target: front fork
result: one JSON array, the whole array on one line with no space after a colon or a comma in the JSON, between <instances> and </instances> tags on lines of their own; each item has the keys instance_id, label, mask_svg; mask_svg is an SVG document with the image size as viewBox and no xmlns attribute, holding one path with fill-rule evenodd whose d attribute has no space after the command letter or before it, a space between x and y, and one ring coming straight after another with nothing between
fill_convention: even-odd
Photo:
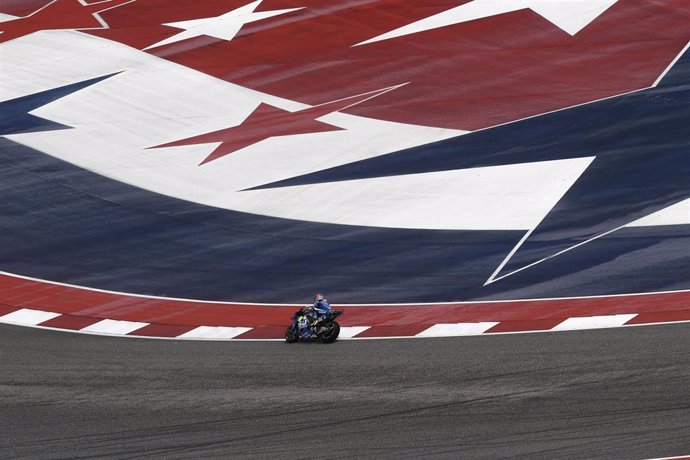
<instances>
[{"instance_id":1,"label":"front fork","mask_svg":"<svg viewBox=\"0 0 690 460\"><path fill-rule=\"evenodd\" d=\"M316 334L310 323L309 318L305 316L299 317L297 322L299 338L302 339L306 339L313 338ZM306 333L304 332L308 332L308 336Z\"/></svg>"}]
</instances>

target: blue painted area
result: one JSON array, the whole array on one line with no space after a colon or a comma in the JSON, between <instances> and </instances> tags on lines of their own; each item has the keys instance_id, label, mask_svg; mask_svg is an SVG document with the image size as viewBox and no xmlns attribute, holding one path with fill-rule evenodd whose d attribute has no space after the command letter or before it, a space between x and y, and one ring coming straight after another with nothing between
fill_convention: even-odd
<instances>
[{"instance_id":1,"label":"blue painted area","mask_svg":"<svg viewBox=\"0 0 690 460\"><path fill-rule=\"evenodd\" d=\"M52 121L29 114L29 112L109 78L116 74L111 74L79 82L21 97L0 102L0 135L14 134L47 131L59 129L68 129L69 127Z\"/></svg>"},{"instance_id":2,"label":"blue painted area","mask_svg":"<svg viewBox=\"0 0 690 460\"><path fill-rule=\"evenodd\" d=\"M690 226L624 229L488 286L482 285L524 234L517 231L442 231L390 229L324 224L265 217L202 206L139 189L75 167L5 138L0 140L0 269L41 278L106 289L168 296L256 302L302 302L314 291L326 292L335 302L424 302L610 294L690 288ZM690 98L685 85L688 64L682 61L658 89L632 95L351 165L329 173L329 180L351 178L352 174L389 175L583 156L596 153L596 160L521 249L516 264L549 253L618 223L627 222L688 196L688 129ZM110 77L105 76L0 103L0 135L69 128L29 114L34 109Z\"/></svg>"},{"instance_id":3,"label":"blue painted area","mask_svg":"<svg viewBox=\"0 0 690 460\"><path fill-rule=\"evenodd\" d=\"M389 229L323 224L265 217L211 208L163 196L113 181L53 158L6 139L0 140L0 269L25 275L107 289L167 296L266 302L306 302L315 291L325 292L333 302L403 302L540 297L605 294L690 288L688 248L690 244L690 226L626 229L486 287L481 286L524 232L436 231Z\"/></svg>"},{"instance_id":4,"label":"blue painted area","mask_svg":"<svg viewBox=\"0 0 690 460\"><path fill-rule=\"evenodd\" d=\"M269 184L258 188L269 188L461 169L596 156L595 160L541 222L500 273L506 274L598 236L690 197L690 52L686 52L660 83L658 87L458 137ZM683 252L690 255L690 247L685 247Z\"/></svg>"}]
</instances>

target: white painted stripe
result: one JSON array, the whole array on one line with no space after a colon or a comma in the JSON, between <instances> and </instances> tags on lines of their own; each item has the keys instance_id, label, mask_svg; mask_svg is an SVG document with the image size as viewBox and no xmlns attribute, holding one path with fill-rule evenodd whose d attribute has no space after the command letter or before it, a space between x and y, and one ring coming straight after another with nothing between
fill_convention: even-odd
<instances>
[{"instance_id":1,"label":"white painted stripe","mask_svg":"<svg viewBox=\"0 0 690 460\"><path fill-rule=\"evenodd\" d=\"M615 228L578 243L574 245L548 256L505 274L499 277L489 278L484 285L486 285L502 279L517 273L558 256L603 237L619 230L627 225L627 224ZM506 263L515 251L511 251L510 255L503 259ZM523 238L519 244L520 245L524 242L525 238ZM496 270L492 276L492 277L497 273Z\"/></svg>"},{"instance_id":2,"label":"white painted stripe","mask_svg":"<svg viewBox=\"0 0 690 460\"><path fill-rule=\"evenodd\" d=\"M286 113L309 108L309 105L248 89L122 44L86 34L56 31L7 42L2 47L3 73L12 75L3 81L2 96L8 99L115 72L121 73L99 83L97 90L83 90L69 96L69 103L59 100L40 108L40 116L75 128L61 134L42 132L22 136L21 143L108 177L170 196L237 211L322 222L422 228L464 229L464 224L489 219L481 228L493 231L495 224L507 225L514 219L531 221L534 211L512 212L519 205L542 210L550 200L549 183L560 191L565 180L545 172L527 178L513 169L541 170L540 162L480 168L476 172L446 171L423 175L405 175L331 184L334 189L318 185L236 193L244 189L457 136L464 131L360 117L338 111L322 116L320 121L342 129L307 134L276 136L242 147L242 155L231 155L198 168L198 164L216 147L206 143L147 150L154 146L242 124L262 102ZM407 206L392 207L391 194L404 194ZM477 191L476 180L496 193L465 197ZM508 182L498 182L489 171L501 171ZM204 88L201 98L189 88ZM452 206L456 213L437 212ZM522 192L530 195L521 201L517 198ZM540 183L539 194L531 184ZM558 160L564 164L580 159ZM516 200L508 205L499 206L507 200ZM137 70L122 72L124 66ZM155 128L146 126L155 119ZM388 88L376 88L378 94ZM390 215L389 222L379 220Z\"/></svg>"},{"instance_id":3,"label":"white painted stripe","mask_svg":"<svg viewBox=\"0 0 690 460\"><path fill-rule=\"evenodd\" d=\"M151 323L125 321L106 319L81 329L80 331L85 332L102 334L125 335L146 326Z\"/></svg>"},{"instance_id":4,"label":"white painted stripe","mask_svg":"<svg viewBox=\"0 0 690 460\"><path fill-rule=\"evenodd\" d=\"M458 229L467 230L513 230L534 228L566 192L592 161L593 157L528 163L516 165L491 166L462 170L442 171L314 184L250 191L257 202L256 212L303 220L378 227ZM288 193L295 194L301 192L299 201L292 199L290 206L275 210L257 204L260 200L272 206ZM356 187L356 200L351 196ZM541 184L537 190L534 186L535 182ZM446 212L451 207L454 213ZM405 193L413 189L413 194Z\"/></svg>"},{"instance_id":5,"label":"white painted stripe","mask_svg":"<svg viewBox=\"0 0 690 460\"><path fill-rule=\"evenodd\" d=\"M18 18L15 16L3 13L0 13L0 23L3 22L10 21Z\"/></svg>"},{"instance_id":6,"label":"white painted stripe","mask_svg":"<svg viewBox=\"0 0 690 460\"><path fill-rule=\"evenodd\" d=\"M21 309L0 317L0 322L19 325L37 325L44 322L59 316L62 314L30 309Z\"/></svg>"},{"instance_id":7,"label":"white painted stripe","mask_svg":"<svg viewBox=\"0 0 690 460\"><path fill-rule=\"evenodd\" d=\"M216 327L206 326L201 326L192 330L177 337L179 339L193 339L216 340L224 340L231 339L244 333L252 329L253 328L241 327L226 327L220 326Z\"/></svg>"},{"instance_id":8,"label":"white painted stripe","mask_svg":"<svg viewBox=\"0 0 690 460\"><path fill-rule=\"evenodd\" d=\"M656 226L669 225L685 225L690 224L690 199L685 200L637 220L627 225L627 227Z\"/></svg>"},{"instance_id":9,"label":"white painted stripe","mask_svg":"<svg viewBox=\"0 0 690 460\"><path fill-rule=\"evenodd\" d=\"M657 458L647 460L681 460L690 458L690 453L689 455L685 455L669 457Z\"/></svg>"},{"instance_id":10,"label":"white painted stripe","mask_svg":"<svg viewBox=\"0 0 690 460\"><path fill-rule=\"evenodd\" d=\"M341 327L340 331L339 338L351 338L369 329L372 326L357 326L355 327Z\"/></svg>"},{"instance_id":11,"label":"white painted stripe","mask_svg":"<svg viewBox=\"0 0 690 460\"><path fill-rule=\"evenodd\" d=\"M638 314L620 314L616 315L595 316L585 317L573 317L567 319L553 328L553 331L592 329L615 327L622 326L636 316Z\"/></svg>"},{"instance_id":12,"label":"white painted stripe","mask_svg":"<svg viewBox=\"0 0 690 460\"><path fill-rule=\"evenodd\" d=\"M446 337L459 336L476 335L481 334L499 323L497 322L478 322L474 323L464 323L442 324L437 324L416 335L416 337Z\"/></svg>"}]
</instances>

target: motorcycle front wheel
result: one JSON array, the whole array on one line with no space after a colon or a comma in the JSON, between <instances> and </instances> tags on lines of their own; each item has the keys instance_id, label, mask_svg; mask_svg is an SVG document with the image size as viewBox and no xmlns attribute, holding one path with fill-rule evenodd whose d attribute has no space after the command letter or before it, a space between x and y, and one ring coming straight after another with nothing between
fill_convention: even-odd
<instances>
[{"instance_id":1,"label":"motorcycle front wheel","mask_svg":"<svg viewBox=\"0 0 690 460\"><path fill-rule=\"evenodd\" d=\"M298 341L299 337L299 329L296 324L291 324L287 329L285 335L285 339L287 343L294 343Z\"/></svg>"},{"instance_id":2,"label":"motorcycle front wheel","mask_svg":"<svg viewBox=\"0 0 690 460\"><path fill-rule=\"evenodd\" d=\"M336 321L332 321L324 325L325 330L320 334L320 338L323 343L331 343L335 342L338 337L340 332L340 326Z\"/></svg>"}]
</instances>

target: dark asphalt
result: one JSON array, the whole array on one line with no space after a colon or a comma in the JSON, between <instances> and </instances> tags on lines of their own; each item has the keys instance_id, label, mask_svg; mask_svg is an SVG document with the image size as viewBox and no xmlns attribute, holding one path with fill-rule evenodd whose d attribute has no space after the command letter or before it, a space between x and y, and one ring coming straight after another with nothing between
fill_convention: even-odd
<instances>
[{"instance_id":1,"label":"dark asphalt","mask_svg":"<svg viewBox=\"0 0 690 460\"><path fill-rule=\"evenodd\" d=\"M342 341L332 345L309 344L158 341L99 337L0 325L0 458L79 458L105 456L121 458L296 457L340 458L361 457L394 458L442 457L453 458L645 458L690 454L690 324L606 330L442 339Z\"/></svg>"}]
</instances>

